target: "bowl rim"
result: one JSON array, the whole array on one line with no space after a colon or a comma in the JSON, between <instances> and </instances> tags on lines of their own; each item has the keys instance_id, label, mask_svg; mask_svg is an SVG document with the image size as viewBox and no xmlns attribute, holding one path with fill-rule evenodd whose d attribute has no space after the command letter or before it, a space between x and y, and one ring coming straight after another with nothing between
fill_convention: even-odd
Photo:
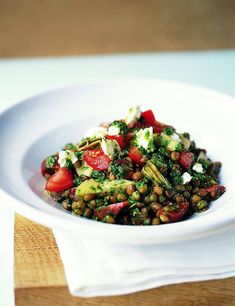
<instances>
[{"instance_id":1,"label":"bowl rim","mask_svg":"<svg viewBox=\"0 0 235 306\"><path fill-rule=\"evenodd\" d=\"M168 224L163 224L155 230L153 226L135 226L108 224L69 215L70 220L65 223L65 213L63 212L54 215L50 213L32 206L28 205L26 201L21 200L13 196L2 189L0 184L0 197L4 202L8 203L10 207L18 213L38 223L56 230L67 232L73 235L82 234L93 235L105 237L105 239L114 242L114 237L116 242L129 243L165 243L182 240L187 240L213 234L233 225L235 219L235 215L227 215L220 219L216 218L215 223L205 223L203 219L189 220ZM99 84L98 83L135 81L146 82L152 81L157 82L163 82L170 85L180 85L195 90L199 90L204 92L218 95L222 98L226 98L235 109L235 100L233 97L217 91L199 86L176 81L152 78L126 77L116 78L102 79L90 81L84 81L73 84L62 86L28 97L0 110L0 116L10 111L20 104L28 103L37 97L42 97L48 94L55 93L65 89L68 90L79 86ZM198 226L185 226L186 222L194 223ZM79 223L75 222L77 218L82 219Z\"/></svg>"}]
</instances>

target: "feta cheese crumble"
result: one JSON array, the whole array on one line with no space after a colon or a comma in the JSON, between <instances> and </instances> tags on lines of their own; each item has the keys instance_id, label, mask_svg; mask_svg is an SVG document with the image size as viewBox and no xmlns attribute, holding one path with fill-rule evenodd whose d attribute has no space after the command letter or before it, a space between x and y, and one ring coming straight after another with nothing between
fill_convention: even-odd
<instances>
[{"instance_id":1,"label":"feta cheese crumble","mask_svg":"<svg viewBox=\"0 0 235 306\"><path fill-rule=\"evenodd\" d=\"M185 184L190 182L192 178L192 177L188 172L184 172L182 176L183 183L181 184Z\"/></svg>"},{"instance_id":2,"label":"feta cheese crumble","mask_svg":"<svg viewBox=\"0 0 235 306\"><path fill-rule=\"evenodd\" d=\"M58 162L62 168L63 167L66 165L66 161L69 160L74 164L76 163L78 159L75 155L73 151L69 150L62 150L64 151L60 151L59 154Z\"/></svg>"},{"instance_id":3,"label":"feta cheese crumble","mask_svg":"<svg viewBox=\"0 0 235 306\"><path fill-rule=\"evenodd\" d=\"M131 107L129 110L127 115L125 119L126 124L128 124L134 121L134 122L138 120L141 116L140 106L135 106L137 107Z\"/></svg>"},{"instance_id":4,"label":"feta cheese crumble","mask_svg":"<svg viewBox=\"0 0 235 306\"><path fill-rule=\"evenodd\" d=\"M116 140L110 140L103 138L102 137L101 148L105 155L106 155L112 160L114 157L117 151L120 151L120 147Z\"/></svg>"},{"instance_id":5,"label":"feta cheese crumble","mask_svg":"<svg viewBox=\"0 0 235 306\"><path fill-rule=\"evenodd\" d=\"M195 164L192 169L196 172L199 173L204 173L204 171L201 163L195 163Z\"/></svg>"},{"instance_id":6,"label":"feta cheese crumble","mask_svg":"<svg viewBox=\"0 0 235 306\"><path fill-rule=\"evenodd\" d=\"M153 129L152 127L148 127L150 128L141 129L137 132L136 137L137 146L141 147L147 150L147 151L151 151L151 146L153 143Z\"/></svg>"},{"instance_id":7,"label":"feta cheese crumble","mask_svg":"<svg viewBox=\"0 0 235 306\"><path fill-rule=\"evenodd\" d=\"M173 133L170 137L177 142L180 143L181 140L179 135L175 133Z\"/></svg>"},{"instance_id":8,"label":"feta cheese crumble","mask_svg":"<svg viewBox=\"0 0 235 306\"><path fill-rule=\"evenodd\" d=\"M96 138L94 137L99 138L104 137L107 133L107 129L103 127L94 127L96 128L92 128L86 131L85 133L85 137L88 138Z\"/></svg>"},{"instance_id":9,"label":"feta cheese crumble","mask_svg":"<svg viewBox=\"0 0 235 306\"><path fill-rule=\"evenodd\" d=\"M113 126L111 125L108 130L108 135L112 135L111 136L115 135L119 135L120 133L120 128L116 126Z\"/></svg>"}]
</instances>

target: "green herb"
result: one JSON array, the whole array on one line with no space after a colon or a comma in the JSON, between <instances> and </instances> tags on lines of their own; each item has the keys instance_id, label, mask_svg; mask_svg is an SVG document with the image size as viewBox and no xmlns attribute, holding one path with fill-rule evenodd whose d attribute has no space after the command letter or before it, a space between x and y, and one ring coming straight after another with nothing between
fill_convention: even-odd
<instances>
[{"instance_id":1,"label":"green herb","mask_svg":"<svg viewBox=\"0 0 235 306\"><path fill-rule=\"evenodd\" d=\"M123 179L125 175L126 171L125 172L124 166L122 166L114 162L113 161L110 165L111 169L111 172L114 174L117 179Z\"/></svg>"},{"instance_id":2,"label":"green herb","mask_svg":"<svg viewBox=\"0 0 235 306\"><path fill-rule=\"evenodd\" d=\"M175 148L175 150L180 152L181 150L182 152L182 145L179 143L178 143Z\"/></svg>"},{"instance_id":3,"label":"green herb","mask_svg":"<svg viewBox=\"0 0 235 306\"><path fill-rule=\"evenodd\" d=\"M75 156L79 159L77 160L82 160L83 158L83 152L81 151L77 151L73 153L75 154Z\"/></svg>"},{"instance_id":4,"label":"green herb","mask_svg":"<svg viewBox=\"0 0 235 306\"><path fill-rule=\"evenodd\" d=\"M65 149L76 150L77 149L76 145L75 145L72 143L68 143L65 145Z\"/></svg>"},{"instance_id":5,"label":"green herb","mask_svg":"<svg viewBox=\"0 0 235 306\"><path fill-rule=\"evenodd\" d=\"M176 186L177 185L182 184L183 181L181 173L178 169L177 171L172 172L171 175L173 180Z\"/></svg>"},{"instance_id":6,"label":"green herb","mask_svg":"<svg viewBox=\"0 0 235 306\"><path fill-rule=\"evenodd\" d=\"M65 164L65 166L66 168L71 170L73 168L73 164L71 160L72 159L67 158Z\"/></svg>"},{"instance_id":7,"label":"green herb","mask_svg":"<svg viewBox=\"0 0 235 306\"><path fill-rule=\"evenodd\" d=\"M206 170L208 169L211 163L210 161L203 159L199 159L198 162L202 164L203 168Z\"/></svg>"},{"instance_id":8,"label":"green herb","mask_svg":"<svg viewBox=\"0 0 235 306\"><path fill-rule=\"evenodd\" d=\"M55 165L57 158L56 160L55 156L49 156L46 160L46 168L51 168Z\"/></svg>"},{"instance_id":9,"label":"green herb","mask_svg":"<svg viewBox=\"0 0 235 306\"><path fill-rule=\"evenodd\" d=\"M73 181L73 182L75 186L79 186L84 180L83 176L77 176Z\"/></svg>"},{"instance_id":10,"label":"green herb","mask_svg":"<svg viewBox=\"0 0 235 306\"><path fill-rule=\"evenodd\" d=\"M130 209L130 212L131 216L135 217L135 216L139 215L140 212L138 208L136 207L132 207L134 208Z\"/></svg>"},{"instance_id":11,"label":"green herb","mask_svg":"<svg viewBox=\"0 0 235 306\"><path fill-rule=\"evenodd\" d=\"M206 180L206 176L202 173L194 173L193 175L193 179L198 180L201 182L204 182Z\"/></svg>"},{"instance_id":12,"label":"green herb","mask_svg":"<svg viewBox=\"0 0 235 306\"><path fill-rule=\"evenodd\" d=\"M173 128L169 127L165 127L164 129L163 127L163 131L166 135L170 136L173 135L174 131Z\"/></svg>"},{"instance_id":13,"label":"green herb","mask_svg":"<svg viewBox=\"0 0 235 306\"><path fill-rule=\"evenodd\" d=\"M157 152L160 156L164 157L166 155L166 151L165 148L161 147L160 147Z\"/></svg>"},{"instance_id":14,"label":"green herb","mask_svg":"<svg viewBox=\"0 0 235 306\"><path fill-rule=\"evenodd\" d=\"M97 182L102 183L105 179L105 174L103 172L95 170L93 170L91 174L91 178L95 179Z\"/></svg>"},{"instance_id":15,"label":"green herb","mask_svg":"<svg viewBox=\"0 0 235 306\"><path fill-rule=\"evenodd\" d=\"M121 121L115 121L113 122L112 122L110 126L113 126L119 128L120 132L120 134L125 136L126 135L128 131L128 127L126 123Z\"/></svg>"},{"instance_id":16,"label":"green herb","mask_svg":"<svg viewBox=\"0 0 235 306\"><path fill-rule=\"evenodd\" d=\"M138 191L149 181L145 178L144 179L135 183L135 185Z\"/></svg>"}]
</instances>

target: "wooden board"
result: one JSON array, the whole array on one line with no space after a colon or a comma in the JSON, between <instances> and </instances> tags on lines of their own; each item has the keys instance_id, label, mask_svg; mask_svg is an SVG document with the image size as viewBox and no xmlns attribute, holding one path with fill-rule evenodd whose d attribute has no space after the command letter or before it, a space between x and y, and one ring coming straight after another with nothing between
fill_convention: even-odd
<instances>
[{"instance_id":1,"label":"wooden board","mask_svg":"<svg viewBox=\"0 0 235 306\"><path fill-rule=\"evenodd\" d=\"M235 0L229 0L95 0L49 0L45 1L37 0L0 0L0 57L61 55L127 52L135 52L169 50L188 50L222 48L235 48Z\"/></svg>"},{"instance_id":2,"label":"wooden board","mask_svg":"<svg viewBox=\"0 0 235 306\"><path fill-rule=\"evenodd\" d=\"M15 284L16 306L74 306L78 305L83 306L99 305L106 306L130 305L135 306L186 306L190 305L211 306L228 306L235 305L235 278L231 278L222 280L199 282L171 285L132 294L122 296L101 298L90 298L86 299L73 297L69 294L64 273L63 267L57 247L51 230L30 221L23 217L16 215L15 228Z\"/></svg>"}]
</instances>

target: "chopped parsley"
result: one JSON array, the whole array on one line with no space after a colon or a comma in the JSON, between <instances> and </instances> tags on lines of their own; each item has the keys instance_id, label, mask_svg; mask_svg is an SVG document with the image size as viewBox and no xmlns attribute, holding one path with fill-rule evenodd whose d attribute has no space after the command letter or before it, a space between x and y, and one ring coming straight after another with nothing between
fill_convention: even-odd
<instances>
[{"instance_id":1,"label":"chopped parsley","mask_svg":"<svg viewBox=\"0 0 235 306\"><path fill-rule=\"evenodd\" d=\"M73 181L75 186L79 186L84 180L83 176L77 176Z\"/></svg>"},{"instance_id":2,"label":"chopped parsley","mask_svg":"<svg viewBox=\"0 0 235 306\"><path fill-rule=\"evenodd\" d=\"M105 173L101 172L102 171L93 170L90 177L96 180L97 182L102 183L105 179Z\"/></svg>"},{"instance_id":3,"label":"chopped parsley","mask_svg":"<svg viewBox=\"0 0 235 306\"><path fill-rule=\"evenodd\" d=\"M46 160L46 168L52 168L55 164L57 160L58 159L54 156L49 156Z\"/></svg>"},{"instance_id":4,"label":"chopped parsley","mask_svg":"<svg viewBox=\"0 0 235 306\"><path fill-rule=\"evenodd\" d=\"M175 148L175 150L180 152L181 150L182 152L182 145L179 143L178 143Z\"/></svg>"},{"instance_id":5,"label":"chopped parsley","mask_svg":"<svg viewBox=\"0 0 235 306\"><path fill-rule=\"evenodd\" d=\"M136 188L138 191L145 185L147 185L145 184L149 181L145 178L144 179L135 183Z\"/></svg>"},{"instance_id":6,"label":"chopped parsley","mask_svg":"<svg viewBox=\"0 0 235 306\"><path fill-rule=\"evenodd\" d=\"M174 170L171 174L174 184L177 185L182 184L183 182L182 176L180 171L178 170L175 171Z\"/></svg>"},{"instance_id":7,"label":"chopped parsley","mask_svg":"<svg viewBox=\"0 0 235 306\"><path fill-rule=\"evenodd\" d=\"M66 160L65 167L70 170L73 168L73 164L71 160L72 159L66 158Z\"/></svg>"},{"instance_id":8,"label":"chopped parsley","mask_svg":"<svg viewBox=\"0 0 235 306\"><path fill-rule=\"evenodd\" d=\"M83 158L83 152L81 151L76 151L75 153L74 151L74 155L79 159L77 160L82 160Z\"/></svg>"},{"instance_id":9,"label":"chopped parsley","mask_svg":"<svg viewBox=\"0 0 235 306\"><path fill-rule=\"evenodd\" d=\"M120 134L125 136L126 135L128 131L128 127L126 123L121 121L115 121L113 122L112 122L110 126L112 126L116 127L120 130Z\"/></svg>"},{"instance_id":10,"label":"chopped parsley","mask_svg":"<svg viewBox=\"0 0 235 306\"><path fill-rule=\"evenodd\" d=\"M76 150L77 149L76 145L75 145L72 143L68 143L65 145L65 149L68 150Z\"/></svg>"},{"instance_id":11,"label":"chopped parsley","mask_svg":"<svg viewBox=\"0 0 235 306\"><path fill-rule=\"evenodd\" d=\"M204 174L202 173L194 173L193 175L193 179L201 181L204 181L206 178Z\"/></svg>"},{"instance_id":12,"label":"chopped parsley","mask_svg":"<svg viewBox=\"0 0 235 306\"><path fill-rule=\"evenodd\" d=\"M120 165L114 162L113 161L110 165L111 169L111 171L115 176L118 179L123 179L126 173L125 168L127 168L127 165Z\"/></svg>"},{"instance_id":13,"label":"chopped parsley","mask_svg":"<svg viewBox=\"0 0 235 306\"><path fill-rule=\"evenodd\" d=\"M163 131L166 135L170 136L173 135L174 131L175 130L171 127L165 127L164 129L163 127Z\"/></svg>"}]
</instances>

